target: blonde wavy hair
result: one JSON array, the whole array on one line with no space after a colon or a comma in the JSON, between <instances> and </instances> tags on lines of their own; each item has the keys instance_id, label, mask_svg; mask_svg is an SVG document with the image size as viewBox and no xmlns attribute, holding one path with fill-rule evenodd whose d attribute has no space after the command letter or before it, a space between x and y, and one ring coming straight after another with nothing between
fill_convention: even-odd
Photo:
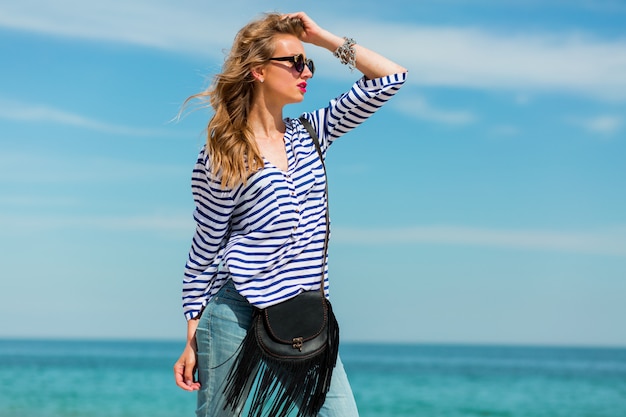
<instances>
[{"instance_id":1,"label":"blonde wavy hair","mask_svg":"<svg viewBox=\"0 0 626 417\"><path fill-rule=\"evenodd\" d=\"M264 64L273 56L275 49L274 36L284 34L294 35L299 38L304 30L301 19L285 18L279 13L268 13L262 18L249 23L238 32L220 73L215 76L211 85L207 90L189 97L184 104L195 98L210 104L214 111L207 128L207 152L212 173L221 177L221 187L233 187L245 182L249 176L264 166L263 159L257 146L252 131L247 123L247 118L255 96L255 80L252 74L252 69Z\"/></svg>"}]
</instances>

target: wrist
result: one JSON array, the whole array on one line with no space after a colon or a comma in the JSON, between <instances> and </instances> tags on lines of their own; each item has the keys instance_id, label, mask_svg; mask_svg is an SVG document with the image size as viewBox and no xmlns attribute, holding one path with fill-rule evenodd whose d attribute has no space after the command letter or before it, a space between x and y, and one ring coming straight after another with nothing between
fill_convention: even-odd
<instances>
[{"instance_id":1,"label":"wrist","mask_svg":"<svg viewBox=\"0 0 626 417\"><path fill-rule=\"evenodd\" d=\"M344 41L342 45L336 49L333 53L334 56L339 59L341 63L348 66L352 71L356 66L356 51L354 47L356 44L355 40L351 38L343 37Z\"/></svg>"},{"instance_id":2,"label":"wrist","mask_svg":"<svg viewBox=\"0 0 626 417\"><path fill-rule=\"evenodd\" d=\"M335 35L330 32L324 30L320 35L319 39L316 45L324 48L332 52L333 52L339 47L343 44L344 40L342 37Z\"/></svg>"},{"instance_id":3,"label":"wrist","mask_svg":"<svg viewBox=\"0 0 626 417\"><path fill-rule=\"evenodd\" d=\"M187 344L191 344L195 345L196 337L196 331L198 326L199 318L200 317L196 317L189 320L188 319L187 326Z\"/></svg>"}]
</instances>

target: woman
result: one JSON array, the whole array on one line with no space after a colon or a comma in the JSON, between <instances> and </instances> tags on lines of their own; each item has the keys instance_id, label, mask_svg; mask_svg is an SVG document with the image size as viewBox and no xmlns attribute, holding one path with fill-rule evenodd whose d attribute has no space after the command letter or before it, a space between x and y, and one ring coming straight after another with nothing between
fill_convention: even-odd
<instances>
[{"instance_id":1,"label":"woman","mask_svg":"<svg viewBox=\"0 0 626 417\"><path fill-rule=\"evenodd\" d=\"M302 42L325 48L364 75L349 92L330 102L328 107L303 115L317 131L323 155L333 141L362 122L394 94L405 81L406 69L348 39L341 38L321 28L303 12L284 15L270 14L240 29L222 70L208 90L191 98L209 99L215 113L209 123L207 144L200 153L192 177L192 188L196 207L194 215L197 225L185 271L183 286L183 306L188 325L186 347L173 368L177 386L189 391L199 390L197 416L229 416L234 412L224 410L223 393L225 378L251 321L253 307L264 308L292 298L303 291L319 289L322 275L328 297L328 281L323 244L326 231L325 208L325 174L311 137L298 119L284 118L282 112L285 105L302 101L314 72L313 62L307 59ZM320 416L357 416L358 412L342 364L338 359Z\"/></svg>"}]
</instances>

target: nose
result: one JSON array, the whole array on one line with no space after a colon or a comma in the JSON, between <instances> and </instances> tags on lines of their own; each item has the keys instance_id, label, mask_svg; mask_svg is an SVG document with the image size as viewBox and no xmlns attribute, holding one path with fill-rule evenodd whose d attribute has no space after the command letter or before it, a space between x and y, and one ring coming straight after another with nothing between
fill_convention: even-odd
<instances>
[{"instance_id":1,"label":"nose","mask_svg":"<svg viewBox=\"0 0 626 417\"><path fill-rule=\"evenodd\" d=\"M301 73L301 77L305 79L308 79L313 78L313 74L309 68L307 64L306 66L305 64L303 72Z\"/></svg>"}]
</instances>

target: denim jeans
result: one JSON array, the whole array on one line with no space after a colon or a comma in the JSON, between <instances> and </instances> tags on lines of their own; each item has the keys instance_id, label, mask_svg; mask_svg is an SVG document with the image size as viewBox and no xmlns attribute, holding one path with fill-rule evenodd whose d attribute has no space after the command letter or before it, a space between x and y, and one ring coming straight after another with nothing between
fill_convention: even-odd
<instances>
[{"instance_id":1,"label":"denim jeans","mask_svg":"<svg viewBox=\"0 0 626 417\"><path fill-rule=\"evenodd\" d=\"M198 393L198 406L196 411L197 417L225 417L240 416L245 409L245 403L238 406L235 415L230 411L224 410L224 398L223 391L226 377L237 353L237 350L251 323L253 308L234 288L232 281L229 281L209 303L203 312L199 322L196 335L198 350L198 374L201 387ZM358 417L357 407L344 369L339 357L332 376L331 385L324 404L318 415L320 417Z\"/></svg>"}]
</instances>

